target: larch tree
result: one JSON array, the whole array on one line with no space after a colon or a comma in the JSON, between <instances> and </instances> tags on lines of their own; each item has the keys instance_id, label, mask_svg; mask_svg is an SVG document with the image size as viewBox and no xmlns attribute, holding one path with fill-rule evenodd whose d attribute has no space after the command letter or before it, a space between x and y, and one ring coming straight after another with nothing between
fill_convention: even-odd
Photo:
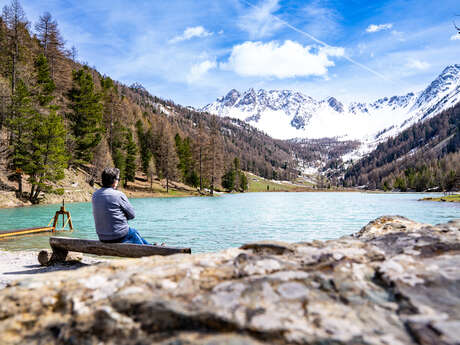
<instances>
[{"instance_id":1,"label":"larch tree","mask_svg":"<svg viewBox=\"0 0 460 345\"><path fill-rule=\"evenodd\" d=\"M37 37L43 49L43 53L47 58L50 64L51 76L54 80L56 68L59 60L65 55L63 54L64 48L64 41L59 31L57 22L54 20L49 12L45 12L42 16L39 17L39 21L35 24L35 29L37 33Z\"/></svg>"},{"instance_id":2,"label":"larch tree","mask_svg":"<svg viewBox=\"0 0 460 345\"><path fill-rule=\"evenodd\" d=\"M4 6L2 16L3 21L7 29L5 37L5 46L9 60L9 72L11 80L11 92L14 93L16 89L16 83L18 76L18 65L23 56L24 42L27 32L28 21L27 20L23 8L18 0L12 0L9 6Z\"/></svg>"},{"instance_id":3,"label":"larch tree","mask_svg":"<svg viewBox=\"0 0 460 345\"><path fill-rule=\"evenodd\" d=\"M49 45L50 45L50 41L51 31L57 29L57 22L53 20L51 15L49 12L45 12L42 16L39 17L39 21L35 25L35 29L37 34L37 38L42 46L44 56L47 54Z\"/></svg>"},{"instance_id":4,"label":"larch tree","mask_svg":"<svg viewBox=\"0 0 460 345\"><path fill-rule=\"evenodd\" d=\"M68 53L70 59L75 63L77 62L78 52L77 48L73 45L70 49Z\"/></svg>"},{"instance_id":5,"label":"larch tree","mask_svg":"<svg viewBox=\"0 0 460 345\"><path fill-rule=\"evenodd\" d=\"M136 130L140 152L140 156L142 167L143 172L147 175L148 168L152 157L152 153L149 147L149 142L148 137L145 133L143 124L141 120L136 121Z\"/></svg>"},{"instance_id":6,"label":"larch tree","mask_svg":"<svg viewBox=\"0 0 460 345\"><path fill-rule=\"evenodd\" d=\"M159 130L157 135L159 139L159 166L162 176L162 177L166 179L166 188L167 194L169 191L169 181L174 180L177 176L177 171L178 159L176 151L174 139L172 135L171 129L169 125L165 120L159 125Z\"/></svg>"},{"instance_id":7,"label":"larch tree","mask_svg":"<svg viewBox=\"0 0 460 345\"><path fill-rule=\"evenodd\" d=\"M3 79L0 79L0 131L6 123L6 120L8 112L8 105L10 102L11 97L10 86L7 80Z\"/></svg>"},{"instance_id":8,"label":"larch tree","mask_svg":"<svg viewBox=\"0 0 460 345\"><path fill-rule=\"evenodd\" d=\"M198 131L196 132L195 139L193 147L192 152L194 158L195 166L196 164L195 170L198 171L199 179L199 187L201 191L203 188L204 166L205 161L206 147L208 140L208 136L205 130L203 120L198 125Z\"/></svg>"},{"instance_id":9,"label":"larch tree","mask_svg":"<svg viewBox=\"0 0 460 345\"><path fill-rule=\"evenodd\" d=\"M150 180L150 189L152 192L153 181L153 177L154 177L156 173L156 169L155 164L153 160L153 158L151 158L148 165L147 171L147 175Z\"/></svg>"},{"instance_id":10,"label":"larch tree","mask_svg":"<svg viewBox=\"0 0 460 345\"><path fill-rule=\"evenodd\" d=\"M103 77L101 80L102 95L103 107L103 120L107 135L107 138L110 151L114 150L113 149L114 135L114 125L118 118L119 113L121 113L121 107L119 99L118 90L116 85L110 77Z\"/></svg>"},{"instance_id":11,"label":"larch tree","mask_svg":"<svg viewBox=\"0 0 460 345\"><path fill-rule=\"evenodd\" d=\"M241 180L240 161L238 157L235 157L233 161L233 166L235 173L235 186L236 190L240 190Z\"/></svg>"},{"instance_id":12,"label":"larch tree","mask_svg":"<svg viewBox=\"0 0 460 345\"><path fill-rule=\"evenodd\" d=\"M125 150L126 128L118 121L114 123L112 134L111 132L112 138L111 147L110 151L111 153L114 166L120 170L120 179L124 180L125 171L126 157Z\"/></svg>"}]
</instances>

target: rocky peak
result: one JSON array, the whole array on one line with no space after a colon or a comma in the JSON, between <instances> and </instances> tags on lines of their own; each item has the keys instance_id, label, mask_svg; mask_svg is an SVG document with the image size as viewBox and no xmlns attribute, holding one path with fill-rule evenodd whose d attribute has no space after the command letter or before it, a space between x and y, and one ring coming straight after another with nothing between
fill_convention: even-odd
<instances>
[{"instance_id":1,"label":"rocky peak","mask_svg":"<svg viewBox=\"0 0 460 345\"><path fill-rule=\"evenodd\" d=\"M446 67L440 75L421 93L417 101L418 105L429 102L434 99L440 97L444 93L448 92L454 89L460 85L460 64L454 64Z\"/></svg>"},{"instance_id":2,"label":"rocky peak","mask_svg":"<svg viewBox=\"0 0 460 345\"><path fill-rule=\"evenodd\" d=\"M337 99L333 97L329 97L327 100L327 102L331 108L340 113L342 113L344 112L344 108L342 103L337 100Z\"/></svg>"},{"instance_id":3,"label":"rocky peak","mask_svg":"<svg viewBox=\"0 0 460 345\"><path fill-rule=\"evenodd\" d=\"M233 89L232 88L222 100L224 106L233 106L240 97L241 95L237 90Z\"/></svg>"},{"instance_id":4,"label":"rocky peak","mask_svg":"<svg viewBox=\"0 0 460 345\"><path fill-rule=\"evenodd\" d=\"M257 100L257 95L254 89L252 88L251 88L243 94L241 99L238 105L255 105Z\"/></svg>"}]
</instances>

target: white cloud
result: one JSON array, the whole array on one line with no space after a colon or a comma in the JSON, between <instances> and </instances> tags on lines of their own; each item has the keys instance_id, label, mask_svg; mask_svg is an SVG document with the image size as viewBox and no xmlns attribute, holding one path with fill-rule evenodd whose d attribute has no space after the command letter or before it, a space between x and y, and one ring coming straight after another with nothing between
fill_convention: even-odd
<instances>
[{"instance_id":1,"label":"white cloud","mask_svg":"<svg viewBox=\"0 0 460 345\"><path fill-rule=\"evenodd\" d=\"M384 30L388 30L392 28L393 26L393 24L389 23L385 24L381 24L377 25L376 24L372 24L367 27L366 32L371 33L372 33Z\"/></svg>"},{"instance_id":2,"label":"white cloud","mask_svg":"<svg viewBox=\"0 0 460 345\"><path fill-rule=\"evenodd\" d=\"M183 34L175 37L170 40L169 39L169 43L175 43L187 40L189 40L195 37L207 37L212 35L213 33L208 31L202 26L198 26L194 27L187 27Z\"/></svg>"},{"instance_id":3,"label":"white cloud","mask_svg":"<svg viewBox=\"0 0 460 345\"><path fill-rule=\"evenodd\" d=\"M460 32L459 34L455 34L450 37L450 40L460 40Z\"/></svg>"},{"instance_id":4,"label":"white cloud","mask_svg":"<svg viewBox=\"0 0 460 345\"><path fill-rule=\"evenodd\" d=\"M187 76L187 79L188 83L193 83L201 79L208 71L217 67L217 64L215 60L214 61L208 60L206 60L198 64L193 65L190 70Z\"/></svg>"},{"instance_id":5,"label":"white cloud","mask_svg":"<svg viewBox=\"0 0 460 345\"><path fill-rule=\"evenodd\" d=\"M334 66L334 62L328 57L344 55L344 49L332 47L322 48L315 48L311 46L303 46L299 43L288 40L281 45L275 41L266 43L249 41L233 47L231 55L227 63L221 63L220 67L225 70L231 70L242 76L271 77L275 77L281 79L285 78L302 77L313 75L318 76L322 76L326 75L329 67Z\"/></svg>"},{"instance_id":6,"label":"white cloud","mask_svg":"<svg viewBox=\"0 0 460 345\"><path fill-rule=\"evenodd\" d=\"M245 31L249 33L251 39L257 39L270 36L275 32L281 27L282 27L282 23L275 18L272 14L277 11L280 7L277 0L265 0L262 4L258 6L254 6L248 13L244 15L239 18L238 27Z\"/></svg>"},{"instance_id":7,"label":"white cloud","mask_svg":"<svg viewBox=\"0 0 460 345\"><path fill-rule=\"evenodd\" d=\"M420 70L425 70L429 68L430 66L430 64L424 61L423 61L416 59L412 59L408 61L409 62L405 65L409 68Z\"/></svg>"}]
</instances>

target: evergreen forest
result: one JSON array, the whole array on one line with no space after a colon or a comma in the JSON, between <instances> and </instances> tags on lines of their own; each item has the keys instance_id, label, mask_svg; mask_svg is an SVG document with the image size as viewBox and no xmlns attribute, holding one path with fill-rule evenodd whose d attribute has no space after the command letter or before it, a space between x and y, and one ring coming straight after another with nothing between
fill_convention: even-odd
<instances>
[{"instance_id":1,"label":"evergreen forest","mask_svg":"<svg viewBox=\"0 0 460 345\"><path fill-rule=\"evenodd\" d=\"M451 191L460 189L460 102L455 106L442 112L431 119L415 124L398 135L378 145L376 149L364 158L353 164L346 171L342 181L345 186L364 186L368 189L378 189L387 191L391 190L404 192L409 191Z\"/></svg>"}]
</instances>

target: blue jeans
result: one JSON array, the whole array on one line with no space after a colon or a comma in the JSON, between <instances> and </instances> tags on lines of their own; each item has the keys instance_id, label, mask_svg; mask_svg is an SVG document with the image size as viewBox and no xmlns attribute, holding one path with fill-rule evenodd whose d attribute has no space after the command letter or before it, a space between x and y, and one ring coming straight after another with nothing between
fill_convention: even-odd
<instances>
[{"instance_id":1,"label":"blue jeans","mask_svg":"<svg viewBox=\"0 0 460 345\"><path fill-rule=\"evenodd\" d=\"M143 244L147 245L151 244L149 243L140 235L136 229L130 227L128 233L125 237L121 243L122 243Z\"/></svg>"}]
</instances>

